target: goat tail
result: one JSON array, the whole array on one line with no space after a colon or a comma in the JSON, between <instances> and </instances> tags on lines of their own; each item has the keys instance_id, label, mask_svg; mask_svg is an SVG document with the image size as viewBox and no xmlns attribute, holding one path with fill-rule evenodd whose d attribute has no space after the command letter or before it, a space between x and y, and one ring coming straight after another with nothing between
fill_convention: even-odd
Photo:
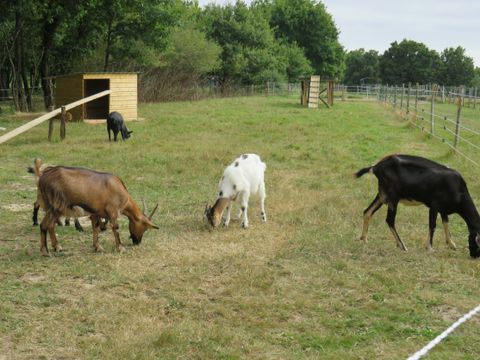
<instances>
[{"instance_id":1,"label":"goat tail","mask_svg":"<svg viewBox=\"0 0 480 360\"><path fill-rule=\"evenodd\" d=\"M369 172L373 169L373 166L369 166L371 167L366 167L361 169L354 174L354 177L357 178L358 178Z\"/></svg>"},{"instance_id":2,"label":"goat tail","mask_svg":"<svg viewBox=\"0 0 480 360\"><path fill-rule=\"evenodd\" d=\"M41 175L41 171L40 169L43 163L43 162L40 158L36 158L34 161L34 166L30 166L27 168L27 172L30 173L35 174L38 179Z\"/></svg>"}]
</instances>

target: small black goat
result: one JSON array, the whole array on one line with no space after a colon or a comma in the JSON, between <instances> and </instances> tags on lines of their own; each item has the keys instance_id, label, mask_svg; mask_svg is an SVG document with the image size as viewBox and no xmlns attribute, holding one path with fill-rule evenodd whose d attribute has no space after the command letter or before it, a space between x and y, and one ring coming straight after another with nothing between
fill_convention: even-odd
<instances>
[{"instance_id":1,"label":"small black goat","mask_svg":"<svg viewBox=\"0 0 480 360\"><path fill-rule=\"evenodd\" d=\"M121 114L115 111L109 114L107 120L107 128L109 139L110 142L111 140L111 136L110 131L113 131L114 137L114 141L117 141L117 136L120 131L123 140L124 140L128 139L133 131L129 131L126 126L124 122L124 120Z\"/></svg>"},{"instance_id":2,"label":"small black goat","mask_svg":"<svg viewBox=\"0 0 480 360\"><path fill-rule=\"evenodd\" d=\"M480 216L469 194L466 183L460 174L454 170L427 159L420 157L408 155L390 155L379 161L376 165L360 169L355 175L356 179L371 171L378 179L378 193L373 201L364 211L364 220L361 238L366 242L369 222L374 213L385 203L388 207L386 221L399 247L403 250L407 250L395 228L395 218L399 201L408 205L416 205L425 204L429 209L429 232L426 247L431 250L438 212L441 215L447 244L453 249L457 248L451 240L448 225L448 215L458 213L467 224L469 232L469 244L470 256L474 258L480 257Z\"/></svg>"}]
</instances>

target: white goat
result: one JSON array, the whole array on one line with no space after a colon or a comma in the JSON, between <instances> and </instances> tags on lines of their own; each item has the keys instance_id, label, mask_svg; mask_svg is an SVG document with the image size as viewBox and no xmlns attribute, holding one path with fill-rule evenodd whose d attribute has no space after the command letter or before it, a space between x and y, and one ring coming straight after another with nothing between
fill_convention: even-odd
<instances>
[{"instance_id":1,"label":"white goat","mask_svg":"<svg viewBox=\"0 0 480 360\"><path fill-rule=\"evenodd\" d=\"M264 203L266 195L265 192L264 173L266 168L266 164L262 162L259 156L255 154L242 154L230 165L226 168L222 177L219 182L219 192L218 197L213 207L207 205L205 211L205 215L209 223L214 227L218 226L221 221L223 213L226 207L226 214L223 223L227 227L230 222L230 214L232 205L232 201L239 199L240 207L238 217L242 217L241 227L248 228L248 220L247 213L249 197L258 193L260 198L261 213L262 221L267 222Z\"/></svg>"}]
</instances>

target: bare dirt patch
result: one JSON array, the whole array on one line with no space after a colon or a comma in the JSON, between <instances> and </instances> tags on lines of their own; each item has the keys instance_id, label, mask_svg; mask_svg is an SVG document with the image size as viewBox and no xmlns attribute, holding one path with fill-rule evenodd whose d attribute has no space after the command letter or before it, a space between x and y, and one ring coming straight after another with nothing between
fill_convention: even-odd
<instances>
[{"instance_id":1,"label":"bare dirt patch","mask_svg":"<svg viewBox=\"0 0 480 360\"><path fill-rule=\"evenodd\" d=\"M32 209L32 204L15 204L15 203L13 204L3 205L2 208L13 212L21 212L28 211Z\"/></svg>"}]
</instances>

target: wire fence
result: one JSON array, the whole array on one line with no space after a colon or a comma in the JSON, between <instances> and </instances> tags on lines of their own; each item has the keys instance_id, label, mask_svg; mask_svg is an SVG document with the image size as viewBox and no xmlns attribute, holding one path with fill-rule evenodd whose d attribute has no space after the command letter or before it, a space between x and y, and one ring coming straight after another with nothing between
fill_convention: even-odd
<instances>
[{"instance_id":1,"label":"wire fence","mask_svg":"<svg viewBox=\"0 0 480 360\"><path fill-rule=\"evenodd\" d=\"M387 104L400 113L414 126L430 136L439 140L472 163L480 168L480 93L476 88L454 87L447 87L435 85L407 85L399 86L377 85L361 85L351 86L336 84L334 88L334 101L364 100L377 101ZM197 100L211 98L248 96L297 96L300 103L301 91L301 83L266 82L260 85L244 85L222 86L214 84L177 89L183 93L183 100ZM16 111L12 89L0 89L0 113ZM31 89L31 111L44 111L44 103L41 88ZM146 98L142 98L142 92L139 88L139 101L148 102ZM176 101L176 97L162 101Z\"/></svg>"},{"instance_id":2,"label":"wire fence","mask_svg":"<svg viewBox=\"0 0 480 360\"><path fill-rule=\"evenodd\" d=\"M218 84L187 86L168 84L158 85L154 88L150 86L148 88L139 84L138 95L139 103L175 101L193 101L212 98L237 97L250 96L300 96L301 87L300 83L265 82L264 84L256 85L218 85ZM44 99L42 89L39 87L29 89L27 99L28 106L19 106L18 96L15 96L15 89L0 89L0 113L9 114L25 109L29 112L40 112L45 111ZM55 103L55 87L53 93L53 103Z\"/></svg>"},{"instance_id":3,"label":"wire fence","mask_svg":"<svg viewBox=\"0 0 480 360\"><path fill-rule=\"evenodd\" d=\"M18 91L14 88L0 89L0 114L5 113L14 113L15 111L26 110L29 112L41 112L45 111L44 99L43 94L41 87L34 87L27 90L22 90L25 94L23 100L26 104L19 104L19 96L14 94Z\"/></svg>"},{"instance_id":4,"label":"wire fence","mask_svg":"<svg viewBox=\"0 0 480 360\"><path fill-rule=\"evenodd\" d=\"M450 88L434 85L384 86L377 85L373 86L363 86L354 88L348 87L343 88L340 84L336 90L344 94L352 93L363 98L375 99L390 106L398 112L415 127L444 143L457 153L480 168L480 99L477 95L477 88L454 87Z\"/></svg>"}]
</instances>

